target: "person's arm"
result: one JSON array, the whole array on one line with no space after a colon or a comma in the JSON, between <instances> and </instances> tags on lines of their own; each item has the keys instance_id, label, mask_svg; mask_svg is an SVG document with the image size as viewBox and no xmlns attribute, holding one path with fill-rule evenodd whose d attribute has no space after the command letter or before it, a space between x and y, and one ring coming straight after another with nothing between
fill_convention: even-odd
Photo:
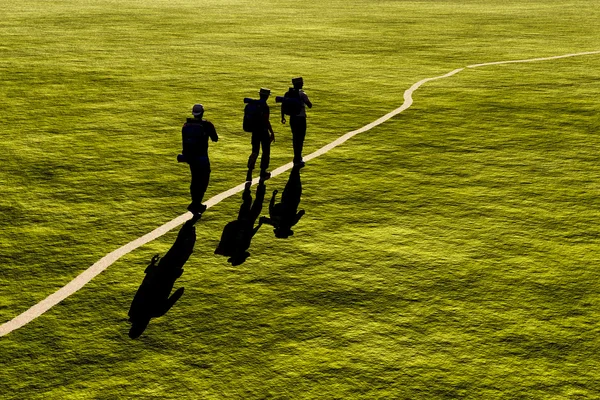
<instances>
[{"instance_id":1,"label":"person's arm","mask_svg":"<svg viewBox=\"0 0 600 400\"><path fill-rule=\"evenodd\" d=\"M211 141L216 142L218 141L218 135L214 126L211 122L207 121L204 122L206 122L208 134L211 140Z\"/></svg>"},{"instance_id":2,"label":"person's arm","mask_svg":"<svg viewBox=\"0 0 600 400\"><path fill-rule=\"evenodd\" d=\"M283 104L281 107L281 123L284 124L286 123L286 120L283 108Z\"/></svg>"},{"instance_id":3,"label":"person's arm","mask_svg":"<svg viewBox=\"0 0 600 400\"><path fill-rule=\"evenodd\" d=\"M302 99L308 108L312 108L312 102L311 102L306 94L307 93L302 92Z\"/></svg>"},{"instance_id":4,"label":"person's arm","mask_svg":"<svg viewBox=\"0 0 600 400\"><path fill-rule=\"evenodd\" d=\"M266 103L263 105L264 109L263 114L265 121L265 125L267 128L271 138L271 142L275 142L275 138L273 130L270 121L270 110L267 104Z\"/></svg>"},{"instance_id":5,"label":"person's arm","mask_svg":"<svg viewBox=\"0 0 600 400\"><path fill-rule=\"evenodd\" d=\"M273 142L275 141L275 137L274 132L273 130L269 119L267 119L267 126L269 133L270 131L271 142Z\"/></svg>"}]
</instances>

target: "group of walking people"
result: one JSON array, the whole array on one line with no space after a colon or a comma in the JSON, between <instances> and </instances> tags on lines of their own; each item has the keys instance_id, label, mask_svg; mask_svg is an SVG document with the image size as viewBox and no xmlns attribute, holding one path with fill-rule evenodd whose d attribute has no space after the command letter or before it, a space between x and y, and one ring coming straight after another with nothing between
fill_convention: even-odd
<instances>
[{"instance_id":1,"label":"group of walking people","mask_svg":"<svg viewBox=\"0 0 600 400\"><path fill-rule=\"evenodd\" d=\"M288 116L293 138L294 164L279 203L277 199L278 190L274 190L269 205L269 216L261 216L266 193L265 181L271 176L268 170L270 159L270 146L275 137L270 121L270 109L267 101L271 94L269 89L262 88L259 92L259 99L244 99L245 104L243 129L251 134L251 153L248 158L246 182L237 218L226 224L214 253L226 257L233 266L240 265L250 256L249 249L252 239L263 224L271 225L276 238L287 238L294 234L292 227L297 224L305 213L299 206L302 193L300 170L304 165L302 150L306 132L306 107L312 108L312 104L303 89L303 79L299 77L292 79L293 85L284 96L277 97L276 101L281 104L281 121L284 125ZM184 272L183 268L193 251L196 240L195 224L201 217L206 208L202 200L208 186L211 172L208 154L209 140L217 142L219 138L214 125L204 118L204 106L196 103L192 109L193 118L187 118L182 129L183 152L176 159L189 165L191 173L190 189L192 200L187 209L194 215L181 229L174 244L164 257L154 256L145 270L145 276L133 299L128 313L131 326L129 333L130 338L137 338L143 333L152 318L165 315L184 293L183 286L171 294L176 281ZM260 176L254 200L251 193L252 174L262 149L260 164Z\"/></svg>"},{"instance_id":2,"label":"group of walking people","mask_svg":"<svg viewBox=\"0 0 600 400\"><path fill-rule=\"evenodd\" d=\"M183 151L178 157L178 161L189 164L191 175L190 193L192 200L187 209L196 215L201 214L206 210L206 206L201 203L209 183L211 170L208 154L208 140L218 142L218 135L213 124L204 118L204 108L202 104L195 104L192 109L193 118L187 118L182 129L182 137ZM270 120L270 108L267 102L271 94L270 89L263 88L259 89L259 99L245 98L244 120L243 125L244 130L251 133L251 153L248 159L246 180L250 182L260 153L260 172L259 179L263 182L272 176L268 169L270 161L271 143L275 141L275 135ZM286 116L289 116L289 123L292 133L294 167L301 169L304 165L302 151L307 128L306 117L306 107L312 108L312 104L307 95L303 90L303 77L292 78L292 85L284 96L277 96L276 101L281 104L281 123L287 123Z\"/></svg>"}]
</instances>

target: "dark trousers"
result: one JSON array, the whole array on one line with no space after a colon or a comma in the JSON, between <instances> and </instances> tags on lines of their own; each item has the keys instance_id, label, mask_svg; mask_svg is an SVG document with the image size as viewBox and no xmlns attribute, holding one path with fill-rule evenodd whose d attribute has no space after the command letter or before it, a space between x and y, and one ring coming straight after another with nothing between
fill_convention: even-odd
<instances>
[{"instance_id":1,"label":"dark trousers","mask_svg":"<svg viewBox=\"0 0 600 400\"><path fill-rule=\"evenodd\" d=\"M191 173L191 180L190 191L193 204L201 204L204 195L207 189L211 172L210 165L208 158L204 160L196 160L189 162L190 169Z\"/></svg>"},{"instance_id":2,"label":"dark trousers","mask_svg":"<svg viewBox=\"0 0 600 400\"><path fill-rule=\"evenodd\" d=\"M262 171L266 171L269 165L270 159L270 147L271 141L269 132L265 130L266 131L261 131L253 132L251 141L252 147L252 154L249 161L248 167L250 170L254 169L255 163L262 146L262 154L261 158L260 167Z\"/></svg>"},{"instance_id":3,"label":"dark trousers","mask_svg":"<svg viewBox=\"0 0 600 400\"><path fill-rule=\"evenodd\" d=\"M293 163L297 163L302 161L302 154L303 146L306 134L307 126L306 117L292 116L290 118L290 125L292 133L292 139L294 155Z\"/></svg>"}]
</instances>

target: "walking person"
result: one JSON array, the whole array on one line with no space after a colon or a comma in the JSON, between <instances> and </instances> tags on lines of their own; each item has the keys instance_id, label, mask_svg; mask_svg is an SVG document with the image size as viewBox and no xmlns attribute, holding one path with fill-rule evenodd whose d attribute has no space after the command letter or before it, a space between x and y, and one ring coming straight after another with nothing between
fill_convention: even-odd
<instances>
[{"instance_id":1,"label":"walking person","mask_svg":"<svg viewBox=\"0 0 600 400\"><path fill-rule=\"evenodd\" d=\"M270 90L262 87L259 92L260 100L245 99L244 101L250 104L246 105L245 117L252 120L250 128L252 136L251 138L252 152L248 160L248 169L247 180L252 180L252 172L255 167L256 161L262 147L262 154L260 162L260 179L264 181L270 178L271 174L267 171L270 160L270 149L271 143L275 141L275 136L270 121L270 109L267 103L270 94Z\"/></svg>"},{"instance_id":2,"label":"walking person","mask_svg":"<svg viewBox=\"0 0 600 400\"><path fill-rule=\"evenodd\" d=\"M218 142L218 136L214 126L210 121L203 119L204 112L204 108L202 104L195 104L192 109L193 118L188 118L182 128L182 140L183 148L182 153L178 157L178 162L185 162L189 164L191 175L190 193L192 201L187 209L196 215L202 213L206 210L206 206L201 202L208 186L211 171L208 153L208 139L214 142Z\"/></svg>"},{"instance_id":3,"label":"walking person","mask_svg":"<svg viewBox=\"0 0 600 400\"><path fill-rule=\"evenodd\" d=\"M284 98L288 99L289 103L286 107L282 106L281 111L282 118L281 121L284 125L286 122L285 115L287 111L290 116L290 126L292 133L292 140L294 156L293 161L295 166L303 167L305 164L302 157L302 151L307 129L306 112L306 106L312 109L312 104L307 95L302 89L304 83L302 77L292 78L293 88L289 89Z\"/></svg>"}]
</instances>

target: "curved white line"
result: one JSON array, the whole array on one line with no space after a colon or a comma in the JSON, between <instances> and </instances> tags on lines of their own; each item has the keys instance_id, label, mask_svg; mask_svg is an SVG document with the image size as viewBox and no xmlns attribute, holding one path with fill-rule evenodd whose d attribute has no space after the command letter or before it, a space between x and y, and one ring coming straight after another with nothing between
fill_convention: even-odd
<instances>
[{"instance_id":1,"label":"curved white line","mask_svg":"<svg viewBox=\"0 0 600 400\"><path fill-rule=\"evenodd\" d=\"M193 215L188 212L168 222L145 235L113 251L102 258L63 287L18 316L0 326L0 337L5 335L25 325L80 289L95 277L123 256L143 245L161 236L190 219ZM404 103L398 108L367 125L343 135L331 143L304 157L306 162L322 155L356 135L369 130L383 123L407 109L413 104L412 93L425 83L431 81L450 77L464 70L464 68L460 68L443 75L424 79L414 84L404 92ZM494 65L543 61L587 55L600 54L600 51L591 51L550 57L503 61L469 65L465 68L474 68ZM244 190L245 182L207 200L204 204L209 208L229 197ZM292 168L294 164L290 162L272 171L272 178ZM258 181L258 177L251 182L255 185Z\"/></svg>"},{"instance_id":2,"label":"curved white line","mask_svg":"<svg viewBox=\"0 0 600 400\"><path fill-rule=\"evenodd\" d=\"M467 66L467 68L474 68L487 66L494 65L508 64L515 63L524 63L544 61L559 59L578 56L589 55L600 54L600 51L591 51L589 52L585 52L569 54L549 57L537 58L518 60L501 61L495 62L491 62L479 64L475 64Z\"/></svg>"}]
</instances>

